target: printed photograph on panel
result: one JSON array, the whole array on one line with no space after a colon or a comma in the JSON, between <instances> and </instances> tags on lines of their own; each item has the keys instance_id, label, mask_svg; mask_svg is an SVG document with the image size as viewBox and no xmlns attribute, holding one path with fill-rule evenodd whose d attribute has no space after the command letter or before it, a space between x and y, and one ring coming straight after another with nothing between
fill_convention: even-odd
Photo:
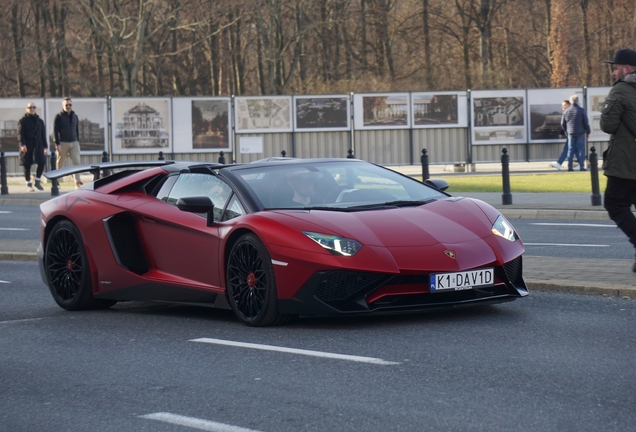
<instances>
[{"instance_id":1,"label":"printed photograph on panel","mask_svg":"<svg viewBox=\"0 0 636 432\"><path fill-rule=\"evenodd\" d=\"M458 94L418 94L413 96L413 103L414 125L433 125L458 124Z\"/></svg>"},{"instance_id":2,"label":"printed photograph on panel","mask_svg":"<svg viewBox=\"0 0 636 432\"><path fill-rule=\"evenodd\" d=\"M408 126L408 95L401 94L399 95L363 96L363 126Z\"/></svg>"},{"instance_id":3,"label":"printed photograph on panel","mask_svg":"<svg viewBox=\"0 0 636 432\"><path fill-rule=\"evenodd\" d=\"M478 127L505 126L524 125L524 103L522 97L499 97L495 98L474 98L474 126Z\"/></svg>"},{"instance_id":4,"label":"printed photograph on panel","mask_svg":"<svg viewBox=\"0 0 636 432\"><path fill-rule=\"evenodd\" d=\"M72 99L72 111L77 115L79 122L78 127L80 148L82 152L102 152L107 149L106 145L107 111L107 100L99 98L91 99L76 98L78 99ZM62 98L46 99L47 109L47 119L46 124L48 136L53 138L55 117L62 111Z\"/></svg>"},{"instance_id":5,"label":"printed photograph on panel","mask_svg":"<svg viewBox=\"0 0 636 432\"><path fill-rule=\"evenodd\" d=\"M235 99L236 121L236 132L287 132L292 130L291 119L291 97L265 98L248 98L238 97Z\"/></svg>"},{"instance_id":6,"label":"printed photograph on panel","mask_svg":"<svg viewBox=\"0 0 636 432\"><path fill-rule=\"evenodd\" d=\"M563 132L561 127L562 109L560 101L556 103L550 104L544 104L530 105L530 138L533 140L559 139Z\"/></svg>"},{"instance_id":7,"label":"printed photograph on panel","mask_svg":"<svg viewBox=\"0 0 636 432\"><path fill-rule=\"evenodd\" d=\"M169 115L169 101L165 99L143 99L112 99L114 135L114 150L125 150L130 153L141 150L158 150L168 148L170 144L169 133L170 120Z\"/></svg>"},{"instance_id":8,"label":"printed photograph on panel","mask_svg":"<svg viewBox=\"0 0 636 432\"><path fill-rule=\"evenodd\" d=\"M600 125L600 119L602 110L611 87L591 87L587 89L588 119L591 131L590 138L591 141L609 141L610 136L601 130Z\"/></svg>"},{"instance_id":9,"label":"printed photograph on panel","mask_svg":"<svg viewBox=\"0 0 636 432\"><path fill-rule=\"evenodd\" d=\"M5 99L0 101L0 149L2 152L18 154L19 150L18 125L19 120L26 114L26 107L27 103L33 103L36 107L36 113L46 124L46 120L43 115L43 99Z\"/></svg>"},{"instance_id":10,"label":"printed photograph on panel","mask_svg":"<svg viewBox=\"0 0 636 432\"><path fill-rule=\"evenodd\" d=\"M229 148L228 102L225 100L192 100L192 137L193 149L225 149Z\"/></svg>"},{"instance_id":11,"label":"printed photograph on panel","mask_svg":"<svg viewBox=\"0 0 636 432\"><path fill-rule=\"evenodd\" d=\"M295 99L296 125L296 129L321 129L338 128L340 129L349 127L349 118L348 111L349 97L318 97L302 98L300 97Z\"/></svg>"}]
</instances>

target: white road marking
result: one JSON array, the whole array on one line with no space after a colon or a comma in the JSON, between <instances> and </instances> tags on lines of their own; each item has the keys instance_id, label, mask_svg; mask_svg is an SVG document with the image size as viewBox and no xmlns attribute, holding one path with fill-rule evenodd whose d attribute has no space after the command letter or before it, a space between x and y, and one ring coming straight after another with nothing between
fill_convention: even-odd
<instances>
[{"instance_id":1,"label":"white road marking","mask_svg":"<svg viewBox=\"0 0 636 432\"><path fill-rule=\"evenodd\" d=\"M12 213L12 211L0 211L0 214L7 214Z\"/></svg>"},{"instance_id":2,"label":"white road marking","mask_svg":"<svg viewBox=\"0 0 636 432\"><path fill-rule=\"evenodd\" d=\"M569 244L549 243L524 243L525 246L548 246L569 247L610 247L610 245L588 244Z\"/></svg>"},{"instance_id":3,"label":"white road marking","mask_svg":"<svg viewBox=\"0 0 636 432\"><path fill-rule=\"evenodd\" d=\"M387 361L377 358L365 357L340 354L317 351L291 348L267 345L247 343L215 339L207 338L197 338L189 341L193 342L197 342L231 346L256 349L288 353L325 358L344 360L381 365L396 365L401 363Z\"/></svg>"},{"instance_id":4,"label":"white road marking","mask_svg":"<svg viewBox=\"0 0 636 432\"><path fill-rule=\"evenodd\" d=\"M0 231L27 231L30 229L22 228L0 228Z\"/></svg>"},{"instance_id":5,"label":"white road marking","mask_svg":"<svg viewBox=\"0 0 636 432\"><path fill-rule=\"evenodd\" d=\"M226 424L190 417L169 413L159 412L157 413L148 414L140 416L142 418L160 421L168 423L207 431L218 432L259 432L254 430Z\"/></svg>"},{"instance_id":6,"label":"white road marking","mask_svg":"<svg viewBox=\"0 0 636 432\"><path fill-rule=\"evenodd\" d=\"M0 284L9 284L10 282L8 281L0 280Z\"/></svg>"},{"instance_id":7,"label":"white road marking","mask_svg":"<svg viewBox=\"0 0 636 432\"><path fill-rule=\"evenodd\" d=\"M585 227L592 227L613 228L617 228L617 226L615 225L602 224L574 223L531 223L531 225L548 226L562 226Z\"/></svg>"},{"instance_id":8,"label":"white road marking","mask_svg":"<svg viewBox=\"0 0 636 432\"><path fill-rule=\"evenodd\" d=\"M31 319L22 319L16 320L0 321L0 324L8 324L26 322L42 320L44 318L33 318Z\"/></svg>"}]
</instances>

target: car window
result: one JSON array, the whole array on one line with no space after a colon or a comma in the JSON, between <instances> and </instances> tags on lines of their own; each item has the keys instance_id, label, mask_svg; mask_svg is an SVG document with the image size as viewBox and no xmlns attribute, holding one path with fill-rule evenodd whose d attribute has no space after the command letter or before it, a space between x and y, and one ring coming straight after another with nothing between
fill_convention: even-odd
<instances>
[{"instance_id":1,"label":"car window","mask_svg":"<svg viewBox=\"0 0 636 432\"><path fill-rule=\"evenodd\" d=\"M167 177L160 187L158 192L156 194L156 198L163 201L167 201L169 196L170 191L174 185L175 182L178 178L178 176L174 175L173 176Z\"/></svg>"},{"instance_id":2,"label":"car window","mask_svg":"<svg viewBox=\"0 0 636 432\"><path fill-rule=\"evenodd\" d=\"M441 192L418 181L401 175L389 169L363 162L345 162L336 160L316 163L293 163L254 167L246 166L236 171L240 179L260 201L265 209L288 208L347 208L366 205L401 202L409 201L400 205L416 204L420 201L441 199L447 196Z\"/></svg>"},{"instance_id":3,"label":"car window","mask_svg":"<svg viewBox=\"0 0 636 432\"><path fill-rule=\"evenodd\" d=\"M216 177L208 174L190 173L185 173L178 176L178 177L169 193L166 201L174 206L179 198L201 196L206 196L210 198L214 206L214 216L215 221L221 220L222 214L226 204L232 194L232 190L228 184Z\"/></svg>"},{"instance_id":4,"label":"car window","mask_svg":"<svg viewBox=\"0 0 636 432\"><path fill-rule=\"evenodd\" d=\"M246 213L238 198L234 195L231 199L228 205L222 220L225 221L242 215Z\"/></svg>"}]
</instances>

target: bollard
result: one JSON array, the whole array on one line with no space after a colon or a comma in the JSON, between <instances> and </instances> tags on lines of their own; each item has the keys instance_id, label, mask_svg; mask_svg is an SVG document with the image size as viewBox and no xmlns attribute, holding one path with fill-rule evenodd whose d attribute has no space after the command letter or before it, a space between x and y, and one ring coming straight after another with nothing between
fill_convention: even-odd
<instances>
[{"instance_id":1,"label":"bollard","mask_svg":"<svg viewBox=\"0 0 636 432\"><path fill-rule=\"evenodd\" d=\"M102 156L102 162L105 163L109 162L109 156L107 151L103 151ZM107 169L103 170L103 176L106 177L110 175L111 175L111 170Z\"/></svg>"},{"instance_id":2,"label":"bollard","mask_svg":"<svg viewBox=\"0 0 636 432\"><path fill-rule=\"evenodd\" d=\"M507 149L503 147L502 152L501 160L502 164L502 174L503 186L502 205L512 205L512 195L510 189L509 163L509 157Z\"/></svg>"},{"instance_id":3,"label":"bollard","mask_svg":"<svg viewBox=\"0 0 636 432\"><path fill-rule=\"evenodd\" d=\"M218 161L219 164L223 164L223 166L226 162L224 154L224 151L220 151Z\"/></svg>"},{"instance_id":4,"label":"bollard","mask_svg":"<svg viewBox=\"0 0 636 432\"><path fill-rule=\"evenodd\" d=\"M353 150L352 149L348 149L348 153L347 158L351 159L355 158L353 152Z\"/></svg>"},{"instance_id":5,"label":"bollard","mask_svg":"<svg viewBox=\"0 0 636 432\"><path fill-rule=\"evenodd\" d=\"M286 157L286 151L284 150L281 151L281 156L284 157Z\"/></svg>"},{"instance_id":6,"label":"bollard","mask_svg":"<svg viewBox=\"0 0 636 432\"><path fill-rule=\"evenodd\" d=\"M601 206L602 204L599 182L598 165L598 156L596 153L596 149L593 145L590 150L589 161L590 173L591 177L592 189L591 202L592 206Z\"/></svg>"},{"instance_id":7,"label":"bollard","mask_svg":"<svg viewBox=\"0 0 636 432\"><path fill-rule=\"evenodd\" d=\"M52 179L51 182L51 196L59 196L59 187L58 180L56 179ZM51 153L51 170L54 171L56 170L56 164L57 156L55 151L54 149Z\"/></svg>"},{"instance_id":8,"label":"bollard","mask_svg":"<svg viewBox=\"0 0 636 432\"><path fill-rule=\"evenodd\" d=\"M0 193L2 195L8 195L9 193L8 191L7 178L5 153L0 151L0 180L1 184Z\"/></svg>"},{"instance_id":9,"label":"bollard","mask_svg":"<svg viewBox=\"0 0 636 432\"><path fill-rule=\"evenodd\" d=\"M429 173L429 158L426 149L422 149L421 153L422 153L421 157L422 173L422 182L430 178Z\"/></svg>"},{"instance_id":10,"label":"bollard","mask_svg":"<svg viewBox=\"0 0 636 432\"><path fill-rule=\"evenodd\" d=\"M164 155L165 154L161 151L159 152L159 156L158 160L165 160Z\"/></svg>"}]
</instances>

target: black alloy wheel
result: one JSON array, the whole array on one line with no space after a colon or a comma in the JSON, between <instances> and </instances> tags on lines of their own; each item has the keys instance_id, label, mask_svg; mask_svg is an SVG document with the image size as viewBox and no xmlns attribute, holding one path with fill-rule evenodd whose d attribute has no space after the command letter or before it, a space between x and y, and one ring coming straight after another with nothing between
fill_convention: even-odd
<instances>
[{"instance_id":1,"label":"black alloy wheel","mask_svg":"<svg viewBox=\"0 0 636 432\"><path fill-rule=\"evenodd\" d=\"M279 325L288 321L292 317L279 314L277 308L277 293L274 274L270 256L262 242L254 234L243 234L233 246L229 255L227 269L227 290L228 300L233 311L242 322L250 326L258 326Z\"/></svg>"},{"instance_id":2,"label":"black alloy wheel","mask_svg":"<svg viewBox=\"0 0 636 432\"><path fill-rule=\"evenodd\" d=\"M109 307L115 304L115 300L102 300L94 299L92 294L90 270L89 264L81 235L76 226L67 219L54 225L47 242L44 257L44 262L48 284L53 297L58 305L67 310L80 310Z\"/></svg>"}]
</instances>

